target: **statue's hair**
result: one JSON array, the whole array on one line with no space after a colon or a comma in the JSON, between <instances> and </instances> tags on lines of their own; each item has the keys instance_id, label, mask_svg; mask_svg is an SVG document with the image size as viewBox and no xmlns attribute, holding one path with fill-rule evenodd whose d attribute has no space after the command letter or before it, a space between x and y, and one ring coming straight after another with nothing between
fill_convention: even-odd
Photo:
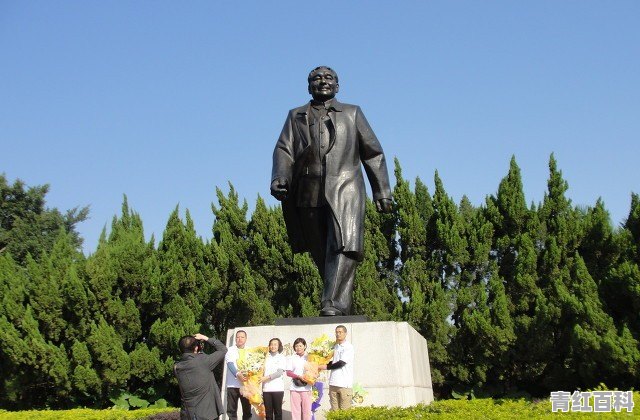
<instances>
[{"instance_id":1,"label":"statue's hair","mask_svg":"<svg viewBox=\"0 0 640 420\"><path fill-rule=\"evenodd\" d=\"M311 82L311 79L314 74L319 70L321 69L325 69L329 71L334 75L337 84L338 83L339 83L338 75L337 75L336 71L331 68L327 66L318 66L311 71L308 76L308 82Z\"/></svg>"}]
</instances>

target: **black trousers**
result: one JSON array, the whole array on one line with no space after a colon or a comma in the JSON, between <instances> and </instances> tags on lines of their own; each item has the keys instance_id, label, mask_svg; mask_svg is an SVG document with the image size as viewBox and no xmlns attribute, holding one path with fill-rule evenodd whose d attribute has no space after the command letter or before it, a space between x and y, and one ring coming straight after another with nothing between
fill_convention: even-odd
<instances>
[{"instance_id":1,"label":"black trousers","mask_svg":"<svg viewBox=\"0 0 640 420\"><path fill-rule=\"evenodd\" d=\"M227 388L227 413L228 419L237 419L238 400L239 398L242 406L242 419L245 420L251 419L252 415L251 410L251 405L248 399L240 395L240 391L239 388Z\"/></svg>"},{"instance_id":2,"label":"black trousers","mask_svg":"<svg viewBox=\"0 0 640 420\"><path fill-rule=\"evenodd\" d=\"M324 283L321 301L323 307L332 307L339 310L345 315L349 315L351 311L353 286L358 262L354 253L341 252L340 228L329 206L321 207L298 207L304 239L310 249L310 253L317 266Z\"/></svg>"},{"instance_id":3,"label":"black trousers","mask_svg":"<svg viewBox=\"0 0 640 420\"><path fill-rule=\"evenodd\" d=\"M266 410L266 420L282 420L282 407L284 391L278 392L263 392L263 397L264 403Z\"/></svg>"}]
</instances>

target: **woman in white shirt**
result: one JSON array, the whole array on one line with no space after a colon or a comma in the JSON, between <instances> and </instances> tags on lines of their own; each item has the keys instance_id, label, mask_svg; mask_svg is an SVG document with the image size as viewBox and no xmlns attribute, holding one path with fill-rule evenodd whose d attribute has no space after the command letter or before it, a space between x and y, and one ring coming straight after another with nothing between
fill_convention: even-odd
<instances>
[{"instance_id":1,"label":"woman in white shirt","mask_svg":"<svg viewBox=\"0 0 640 420\"><path fill-rule=\"evenodd\" d=\"M306 341L302 338L297 338L294 342L294 348L295 354L289 357L287 365L287 375L292 377L292 384L290 389L291 407L292 420L310 420L312 416L311 405L312 405L311 386L305 382L301 378L304 373L304 367L307 360L307 356L305 352L306 348Z\"/></svg>"},{"instance_id":2,"label":"woman in white shirt","mask_svg":"<svg viewBox=\"0 0 640 420\"><path fill-rule=\"evenodd\" d=\"M282 406L284 391L284 381L283 374L286 368L286 358L282 355L283 347L281 341L277 338L272 338L269 342L269 354L266 355L264 375L261 379L263 394L263 398L266 411L266 420L282 420Z\"/></svg>"}]
</instances>

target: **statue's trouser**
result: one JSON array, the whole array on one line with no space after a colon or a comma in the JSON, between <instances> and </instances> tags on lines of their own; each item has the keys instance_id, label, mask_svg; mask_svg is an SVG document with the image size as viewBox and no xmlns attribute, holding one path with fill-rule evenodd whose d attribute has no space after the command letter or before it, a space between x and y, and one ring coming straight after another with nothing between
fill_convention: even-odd
<instances>
[{"instance_id":1,"label":"statue's trouser","mask_svg":"<svg viewBox=\"0 0 640 420\"><path fill-rule=\"evenodd\" d=\"M351 312L353 288L356 270L358 262L351 253L340 252L337 238L339 227L329 207L303 208L298 209L305 241L309 246L311 255L318 268L324 283L322 298L322 308L331 307L339 310L347 316Z\"/></svg>"}]
</instances>

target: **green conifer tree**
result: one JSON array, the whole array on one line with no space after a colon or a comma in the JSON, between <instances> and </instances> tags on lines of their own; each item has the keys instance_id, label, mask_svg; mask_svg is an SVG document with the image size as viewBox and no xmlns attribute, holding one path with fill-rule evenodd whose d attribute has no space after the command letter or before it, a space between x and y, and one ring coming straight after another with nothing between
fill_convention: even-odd
<instances>
[{"instance_id":1,"label":"green conifer tree","mask_svg":"<svg viewBox=\"0 0 640 420\"><path fill-rule=\"evenodd\" d=\"M630 213L622 227L614 234L613 239L618 257L616 261L612 263L608 272L601 283L599 288L607 308L617 326L623 329L627 328L635 339L640 341L640 205L640 198L636 193L632 194Z\"/></svg>"},{"instance_id":2,"label":"green conifer tree","mask_svg":"<svg viewBox=\"0 0 640 420\"><path fill-rule=\"evenodd\" d=\"M249 259L252 269L267 282L268 286L273 292L272 303L276 316L283 317L300 316L302 305L296 283L301 277L295 270L293 254L288 241L286 228L280 207L268 208L262 198L258 196L255 209L249 223ZM319 289L317 279L313 277L312 292L313 300L319 300Z\"/></svg>"},{"instance_id":3,"label":"green conifer tree","mask_svg":"<svg viewBox=\"0 0 640 420\"><path fill-rule=\"evenodd\" d=\"M70 235L60 230L59 235L50 252L43 253L38 263L27 255L26 269L28 280L27 286L30 304L39 323L40 330L46 339L58 344L71 340L78 335L82 336L86 335L91 317L88 299L88 291L78 274L83 272L84 257L76 248Z\"/></svg>"},{"instance_id":4,"label":"green conifer tree","mask_svg":"<svg viewBox=\"0 0 640 420\"><path fill-rule=\"evenodd\" d=\"M365 211L364 242L365 253L364 260L359 264L356 274L354 289L354 313L365 315L372 320L381 321L402 319L402 309L397 281L393 266L393 232L394 216L377 213L373 202L367 199Z\"/></svg>"},{"instance_id":5,"label":"green conifer tree","mask_svg":"<svg viewBox=\"0 0 640 420\"><path fill-rule=\"evenodd\" d=\"M630 211L628 216L624 224L624 228L630 233L634 243L635 247L634 257L636 262L640 263L640 197L637 193L632 193L631 198L631 202Z\"/></svg>"},{"instance_id":6,"label":"green conifer tree","mask_svg":"<svg viewBox=\"0 0 640 420\"><path fill-rule=\"evenodd\" d=\"M120 217L114 217L108 238L101 240L95 253L87 259L86 268L91 293L95 298L97 310L118 333L122 340L127 351L132 350L137 342L141 341L143 332L141 319L140 308L149 308L149 303L141 298L149 296L149 288L157 285L158 270L155 266L153 238L149 244L145 241L141 216L129 209L127 197L125 195L122 206L122 213Z\"/></svg>"},{"instance_id":7,"label":"green conifer tree","mask_svg":"<svg viewBox=\"0 0 640 420\"><path fill-rule=\"evenodd\" d=\"M512 156L508 174L501 181L496 195L487 197L484 213L493 226L492 260L498 265L498 273L504 285L509 316L513 323L515 339L509 351L496 361L496 368L501 371L502 383L505 392L521 389L529 383L531 377L541 374L536 338L531 329L534 311L538 300L543 298L538 282L536 246L538 231L535 207L527 208L523 188L520 169Z\"/></svg>"},{"instance_id":8,"label":"green conifer tree","mask_svg":"<svg viewBox=\"0 0 640 420\"><path fill-rule=\"evenodd\" d=\"M211 254L214 262L214 266L221 283L221 298L216 304L215 312L213 318L216 329L221 334L227 329L242 325L254 325L271 322L276 317L271 302L273 293L269 288L265 279L258 273L254 272L249 264L249 252L251 244L248 232L248 223L246 217L248 206L245 200L240 208L238 195L231 183L229 193L226 197L219 188L216 188L219 208L212 204L212 210L215 216L215 221L213 227L214 238L211 242Z\"/></svg>"},{"instance_id":9,"label":"green conifer tree","mask_svg":"<svg viewBox=\"0 0 640 420\"><path fill-rule=\"evenodd\" d=\"M34 317L31 307L27 305L23 317L16 326L4 316L0 317L0 345L3 362L8 368L3 374L6 378L3 384L8 407L23 409L34 406L57 405L67 397L71 388L69 377L69 361L63 345L57 346L45 340L39 329L38 322Z\"/></svg>"},{"instance_id":10,"label":"green conifer tree","mask_svg":"<svg viewBox=\"0 0 640 420\"><path fill-rule=\"evenodd\" d=\"M0 174L0 254L4 252L9 253L18 263L23 264L29 253L37 261L43 253L50 251L58 236L59 231L63 230L69 234L76 250L81 246L82 240L76 230L76 225L87 219L89 211L88 207L70 209L64 215L56 208L50 209L45 207L45 197L49 190L49 185L28 187L20 180L16 180L13 185L9 185L4 174Z\"/></svg>"},{"instance_id":11,"label":"green conifer tree","mask_svg":"<svg viewBox=\"0 0 640 420\"><path fill-rule=\"evenodd\" d=\"M587 266L589 272L596 283L600 286L608 273L611 267L620 257L620 253L615 240L613 227L611 223L609 213L605 208L602 200L598 198L595 207L588 209L583 219L583 224L584 236L580 243L579 252Z\"/></svg>"},{"instance_id":12,"label":"green conifer tree","mask_svg":"<svg viewBox=\"0 0 640 420\"><path fill-rule=\"evenodd\" d=\"M172 305L174 296L180 296L193 314L197 323L203 325L207 331L212 332L211 323L211 312L215 307L215 302L220 298L221 288L219 278L214 275L214 268L208 249L196 233L189 211L186 212L186 223L181 222L177 206L170 216L157 252L160 270L160 284L163 292L161 308L158 317L163 321L176 316L167 310L166 305ZM195 329L187 332L181 331L181 335L176 335L176 340L186 333L194 333ZM190 327L196 328L196 324Z\"/></svg>"},{"instance_id":13,"label":"green conifer tree","mask_svg":"<svg viewBox=\"0 0 640 420\"><path fill-rule=\"evenodd\" d=\"M546 305L541 305L535 320L539 333L536 338L543 343L541 356L547 361L541 381L547 389L564 389L568 387L593 387L604 380L609 382L610 386L627 385L637 372L639 356L637 341L630 339L625 331L616 331L612 318L603 309L598 292L598 288L578 251L583 232L579 211L573 208L565 195L567 183L562 177L552 154L549 162L550 174L547 193L540 209L540 219L546 229L545 246L540 256L539 269L543 291L547 300ZM613 351L612 347L617 347L618 351Z\"/></svg>"},{"instance_id":14,"label":"green conifer tree","mask_svg":"<svg viewBox=\"0 0 640 420\"><path fill-rule=\"evenodd\" d=\"M436 226L436 218L442 210L438 207L445 193L440 180L436 172L436 186L440 201L431 200L424 184L416 182L416 193L420 193L421 202L417 203L415 194L411 192L408 182L403 179L399 162L396 160L395 172L396 182L394 192L398 237L397 247L400 261L400 285L405 299L403 305L404 319L415 327L428 341L432 379L436 393L447 393L443 390L445 377L448 371L449 357L447 347L454 331L449 321L451 313L452 295L444 276L443 268L438 259L441 254L435 246Z\"/></svg>"},{"instance_id":15,"label":"green conifer tree","mask_svg":"<svg viewBox=\"0 0 640 420\"><path fill-rule=\"evenodd\" d=\"M96 371L94 370L91 356L88 347L84 341L75 340L71 348L71 369L73 369L71 379L74 392L74 399L77 404L86 404L93 405L99 403L102 396L102 383Z\"/></svg>"},{"instance_id":16,"label":"green conifer tree","mask_svg":"<svg viewBox=\"0 0 640 420\"><path fill-rule=\"evenodd\" d=\"M102 395L108 395L114 391L125 387L131 373L131 363L130 358L124 348L124 341L113 326L108 324L101 315L97 323L92 323L89 335L86 340L91 357L94 362L95 369L102 383Z\"/></svg>"},{"instance_id":17,"label":"green conifer tree","mask_svg":"<svg viewBox=\"0 0 640 420\"><path fill-rule=\"evenodd\" d=\"M456 304L452 319L457 329L456 334L449 347L450 357L456 362L451 364L451 379L465 390L482 390L491 394L504 390L502 370L504 360L515 338L512 321L508 308L507 299L502 279L499 275L496 262L491 259L493 228L482 209L475 209L464 196L459 207L467 249L468 260L459 266L459 278L456 289Z\"/></svg>"}]
</instances>

